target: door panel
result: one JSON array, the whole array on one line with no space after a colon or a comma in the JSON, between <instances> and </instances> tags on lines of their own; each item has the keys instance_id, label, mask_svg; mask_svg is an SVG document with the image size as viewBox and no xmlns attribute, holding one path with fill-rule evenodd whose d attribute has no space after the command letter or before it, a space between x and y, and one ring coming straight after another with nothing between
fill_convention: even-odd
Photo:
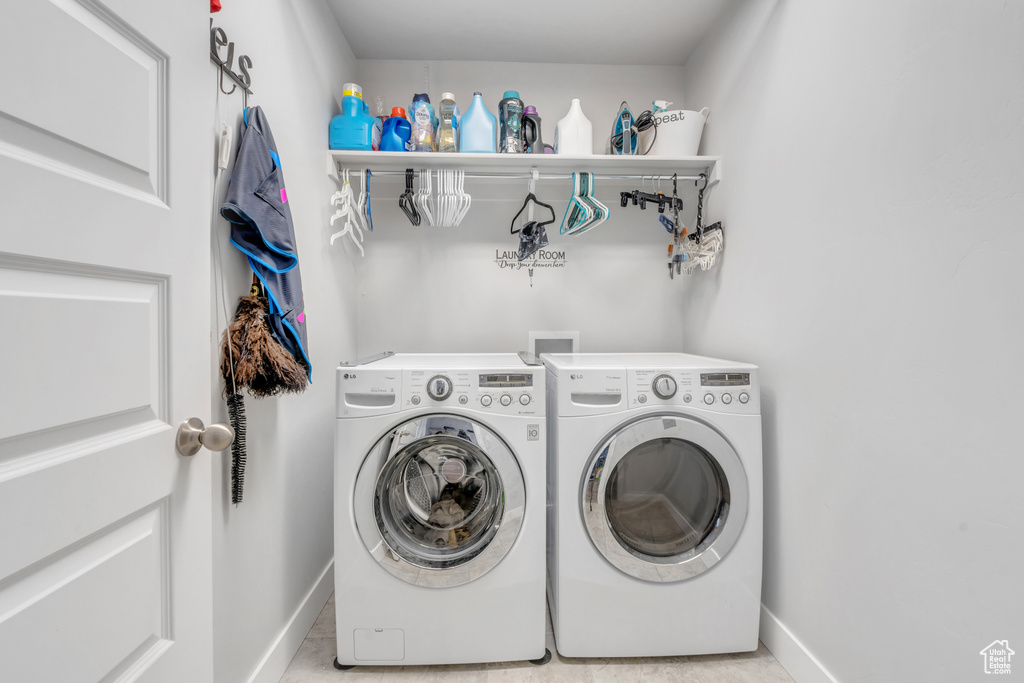
<instances>
[{"instance_id":1,"label":"door panel","mask_svg":"<svg viewBox=\"0 0 1024 683\"><path fill-rule=\"evenodd\" d=\"M113 677L158 656L170 646L170 613L167 598L170 578L166 529L167 509L164 502L82 540L15 576L0 596L0 614L5 615L0 627L0 639L11 652L4 662L5 670L30 672L28 680L93 681ZM38 622L91 624L95 627L85 632L70 628L54 629L45 640L39 637ZM40 662L50 662L42 676L31 672L41 673ZM55 652L66 654L55 658Z\"/></svg>"},{"instance_id":2,"label":"door panel","mask_svg":"<svg viewBox=\"0 0 1024 683\"><path fill-rule=\"evenodd\" d=\"M0 145L3 152L23 161L142 198L148 195L165 202L166 194L167 105L167 55L118 15L90 0L54 0L50 2L23 3L18 9L21 19L0 26L0 63L19 65L0 77ZM32 42L26 41L25 30L31 31Z\"/></svg>"},{"instance_id":3,"label":"door panel","mask_svg":"<svg viewBox=\"0 0 1024 683\"><path fill-rule=\"evenodd\" d=\"M4 679L22 681L211 681L212 675L210 507L211 455L205 450L191 459L178 456L173 444L177 424L193 415L208 420L210 390L209 233L211 158L204 144L212 123L212 73L208 55L208 17L201 3L139 3L132 0L54 0L12 4L0 25L0 63L16 67L0 69L0 179L5 213L0 226L0 314L6 325L0 367L6 390L0 396L0 656Z\"/></svg>"}]
</instances>

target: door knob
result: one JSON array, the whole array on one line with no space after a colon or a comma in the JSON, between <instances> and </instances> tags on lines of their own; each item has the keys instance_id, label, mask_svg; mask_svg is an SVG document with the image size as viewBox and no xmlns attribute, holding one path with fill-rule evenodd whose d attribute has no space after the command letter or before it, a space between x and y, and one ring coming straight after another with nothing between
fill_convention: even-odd
<instances>
[{"instance_id":1,"label":"door knob","mask_svg":"<svg viewBox=\"0 0 1024 683\"><path fill-rule=\"evenodd\" d=\"M178 452L183 456L193 456L204 446L213 451L222 451L231 445L235 436L234 430L228 425L223 423L216 423L204 428L204 423L198 418L193 417L181 423L177 431L175 445Z\"/></svg>"}]
</instances>

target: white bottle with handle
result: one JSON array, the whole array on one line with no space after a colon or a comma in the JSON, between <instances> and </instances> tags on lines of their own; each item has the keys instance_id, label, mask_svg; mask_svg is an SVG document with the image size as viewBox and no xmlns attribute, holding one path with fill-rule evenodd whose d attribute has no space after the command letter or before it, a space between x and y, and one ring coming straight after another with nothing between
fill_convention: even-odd
<instances>
[{"instance_id":1,"label":"white bottle with handle","mask_svg":"<svg viewBox=\"0 0 1024 683\"><path fill-rule=\"evenodd\" d=\"M583 156L593 155L593 129L590 120L584 115L578 98L573 99L568 114L557 123L555 131L555 153L559 154Z\"/></svg>"}]
</instances>

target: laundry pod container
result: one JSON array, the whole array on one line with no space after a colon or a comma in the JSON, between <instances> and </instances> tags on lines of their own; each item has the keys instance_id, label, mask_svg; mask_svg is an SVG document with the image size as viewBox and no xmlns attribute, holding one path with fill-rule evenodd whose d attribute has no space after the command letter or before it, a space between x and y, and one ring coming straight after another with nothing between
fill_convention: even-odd
<instances>
[{"instance_id":1,"label":"laundry pod container","mask_svg":"<svg viewBox=\"0 0 1024 683\"><path fill-rule=\"evenodd\" d=\"M682 157L698 155L703 129L710 110L706 107L699 111L681 110L663 111L653 116L657 129L656 135L648 156Z\"/></svg>"}]
</instances>

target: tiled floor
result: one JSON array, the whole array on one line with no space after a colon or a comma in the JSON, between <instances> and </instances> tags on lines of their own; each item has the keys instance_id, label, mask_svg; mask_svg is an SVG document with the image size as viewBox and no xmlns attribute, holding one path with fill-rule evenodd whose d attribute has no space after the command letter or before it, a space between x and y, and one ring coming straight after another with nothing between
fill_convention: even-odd
<instances>
[{"instance_id":1,"label":"tiled floor","mask_svg":"<svg viewBox=\"0 0 1024 683\"><path fill-rule=\"evenodd\" d=\"M348 681L379 682L407 681L448 683L452 681L481 682L605 682L680 682L709 683L721 682L780 683L793 681L762 643L756 652L729 655L714 655L683 657L608 659L561 658L556 652L549 620L547 644L552 653L552 660L542 667L520 662L441 666L357 667L348 671L338 671L332 666L336 652L335 637L335 603L332 595L279 683L344 683Z\"/></svg>"}]
</instances>

